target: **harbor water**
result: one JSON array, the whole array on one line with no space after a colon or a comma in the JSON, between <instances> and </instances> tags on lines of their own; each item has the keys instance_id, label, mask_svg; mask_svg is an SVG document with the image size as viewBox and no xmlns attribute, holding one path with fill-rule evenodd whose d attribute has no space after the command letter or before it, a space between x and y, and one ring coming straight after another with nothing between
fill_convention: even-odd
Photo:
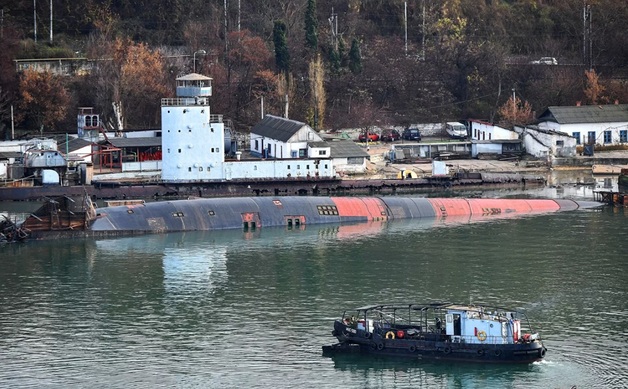
<instances>
[{"instance_id":1,"label":"harbor water","mask_svg":"<svg viewBox=\"0 0 628 389\"><path fill-rule=\"evenodd\" d=\"M108 239L64 240L2 245L0 253L0 387L124 387L223 387L414 388L617 388L628 387L628 277L628 210L607 207L502 220L432 220L346 225L307 226L303 229L263 228L253 232L231 231L180 233ZM322 357L321 346L333 343L332 322L347 310L372 303L423 302L431 301L493 304L524 310L549 349L545 361L523 366L461 364L373 358L357 355Z\"/></svg>"}]
</instances>

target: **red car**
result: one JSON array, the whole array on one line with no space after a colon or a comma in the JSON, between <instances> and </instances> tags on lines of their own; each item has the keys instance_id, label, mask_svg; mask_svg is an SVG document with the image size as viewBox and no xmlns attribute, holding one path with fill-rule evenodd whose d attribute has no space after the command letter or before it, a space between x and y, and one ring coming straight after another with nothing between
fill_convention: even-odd
<instances>
[{"instance_id":1,"label":"red car","mask_svg":"<svg viewBox=\"0 0 628 389\"><path fill-rule=\"evenodd\" d=\"M375 134L376 133L369 132L368 135L368 141L373 142L375 142L379 140L379 135ZM366 142L367 139L366 132L362 132L359 136L358 138L360 142Z\"/></svg>"},{"instance_id":2,"label":"red car","mask_svg":"<svg viewBox=\"0 0 628 389\"><path fill-rule=\"evenodd\" d=\"M381 139L383 141L389 142L390 141L397 141L401 139L401 135L400 134L397 130L393 129L387 129L382 132Z\"/></svg>"}]
</instances>

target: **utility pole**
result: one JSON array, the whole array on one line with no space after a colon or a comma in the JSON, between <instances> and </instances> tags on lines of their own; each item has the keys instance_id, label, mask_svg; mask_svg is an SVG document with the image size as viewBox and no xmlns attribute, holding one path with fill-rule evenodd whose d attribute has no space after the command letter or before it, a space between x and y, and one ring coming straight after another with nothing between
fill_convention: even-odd
<instances>
[{"instance_id":1,"label":"utility pole","mask_svg":"<svg viewBox=\"0 0 628 389\"><path fill-rule=\"evenodd\" d=\"M225 46L225 56L227 55L228 51L228 45L227 32L228 28L227 21L228 21L227 14L227 0L224 0L224 26Z\"/></svg>"},{"instance_id":2,"label":"utility pole","mask_svg":"<svg viewBox=\"0 0 628 389\"><path fill-rule=\"evenodd\" d=\"M14 112L13 105L11 105L11 140L13 140L15 139L14 128Z\"/></svg>"},{"instance_id":3,"label":"utility pole","mask_svg":"<svg viewBox=\"0 0 628 389\"><path fill-rule=\"evenodd\" d=\"M238 0L238 14L237 29L239 33L241 30L241 0Z\"/></svg>"},{"instance_id":4,"label":"utility pole","mask_svg":"<svg viewBox=\"0 0 628 389\"><path fill-rule=\"evenodd\" d=\"M331 33L330 36L331 44L337 51L338 47L338 36L337 38L338 31L338 27L337 14L334 13L334 10L332 6L332 10L330 18L328 20L330 24Z\"/></svg>"},{"instance_id":5,"label":"utility pole","mask_svg":"<svg viewBox=\"0 0 628 389\"><path fill-rule=\"evenodd\" d=\"M34 42L37 43L37 24L36 7L36 0L33 0L34 8Z\"/></svg>"},{"instance_id":6,"label":"utility pole","mask_svg":"<svg viewBox=\"0 0 628 389\"><path fill-rule=\"evenodd\" d=\"M52 0L50 0L50 38L50 42L52 45L53 41L53 4Z\"/></svg>"},{"instance_id":7,"label":"utility pole","mask_svg":"<svg viewBox=\"0 0 628 389\"><path fill-rule=\"evenodd\" d=\"M583 64L589 65L589 70L593 69L592 68L592 41L591 37L592 29L592 16L591 5L587 4L587 0L584 0L583 11Z\"/></svg>"},{"instance_id":8,"label":"utility pole","mask_svg":"<svg viewBox=\"0 0 628 389\"><path fill-rule=\"evenodd\" d=\"M408 27L407 8L407 2L404 2L404 14L405 34L405 53L407 57L408 51Z\"/></svg>"},{"instance_id":9,"label":"utility pole","mask_svg":"<svg viewBox=\"0 0 628 389\"><path fill-rule=\"evenodd\" d=\"M516 114L516 102L515 97L516 99L515 92L515 88L512 88L512 96L513 104L512 102L513 116L513 123L515 122Z\"/></svg>"},{"instance_id":10,"label":"utility pole","mask_svg":"<svg viewBox=\"0 0 628 389\"><path fill-rule=\"evenodd\" d=\"M421 56L422 60L425 60L425 35L426 34L425 27L425 20L426 16L425 7L425 0L423 0L422 3L422 52Z\"/></svg>"}]
</instances>

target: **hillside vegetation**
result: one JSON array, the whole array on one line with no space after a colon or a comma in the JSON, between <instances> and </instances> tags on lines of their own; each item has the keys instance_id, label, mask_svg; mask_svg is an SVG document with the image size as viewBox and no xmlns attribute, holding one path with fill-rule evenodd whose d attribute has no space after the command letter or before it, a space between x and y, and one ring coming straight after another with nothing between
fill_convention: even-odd
<instances>
[{"instance_id":1,"label":"hillside vegetation","mask_svg":"<svg viewBox=\"0 0 628 389\"><path fill-rule=\"evenodd\" d=\"M50 2L33 2L29 0L2 0L2 38L0 42L0 134L4 140L11 131L11 105L14 109L15 126L22 132L75 132L77 106L94 106L111 129L155 128L160 126L160 98L174 96L174 78L193 71L213 77L212 113L220 113L233 121L238 130L245 131L261 118L262 98L264 112L306 121L316 129L396 125L474 118L492 121L519 122L532 121L535 113L550 105L596 104L628 101L628 36L625 25L628 18L628 2L613 0L257 0L202 1L198 0L52 0L52 43L50 31ZM67 76L16 70L15 59L85 57L94 65L91 71ZM555 57L558 65L530 63L543 57ZM504 109L509 103L522 112Z\"/></svg>"}]
</instances>

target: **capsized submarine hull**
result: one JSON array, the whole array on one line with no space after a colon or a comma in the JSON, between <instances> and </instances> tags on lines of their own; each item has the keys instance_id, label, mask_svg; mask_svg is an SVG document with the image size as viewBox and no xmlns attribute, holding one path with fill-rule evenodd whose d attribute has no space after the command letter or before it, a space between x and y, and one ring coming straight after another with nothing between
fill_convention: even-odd
<instances>
[{"instance_id":1,"label":"capsized submarine hull","mask_svg":"<svg viewBox=\"0 0 628 389\"><path fill-rule=\"evenodd\" d=\"M284 197L254 197L195 199L116 206L97 209L96 216L87 227L91 235L114 235L187 231L203 231L229 229L241 229L249 231L265 227L284 226L290 228L301 228L307 225L332 223L336 224L425 218L444 219L465 216L485 219L514 217L523 215L540 214L596 207L602 204L594 202L584 202L565 199L486 199L395 197L341 197L288 196Z\"/></svg>"}]
</instances>

